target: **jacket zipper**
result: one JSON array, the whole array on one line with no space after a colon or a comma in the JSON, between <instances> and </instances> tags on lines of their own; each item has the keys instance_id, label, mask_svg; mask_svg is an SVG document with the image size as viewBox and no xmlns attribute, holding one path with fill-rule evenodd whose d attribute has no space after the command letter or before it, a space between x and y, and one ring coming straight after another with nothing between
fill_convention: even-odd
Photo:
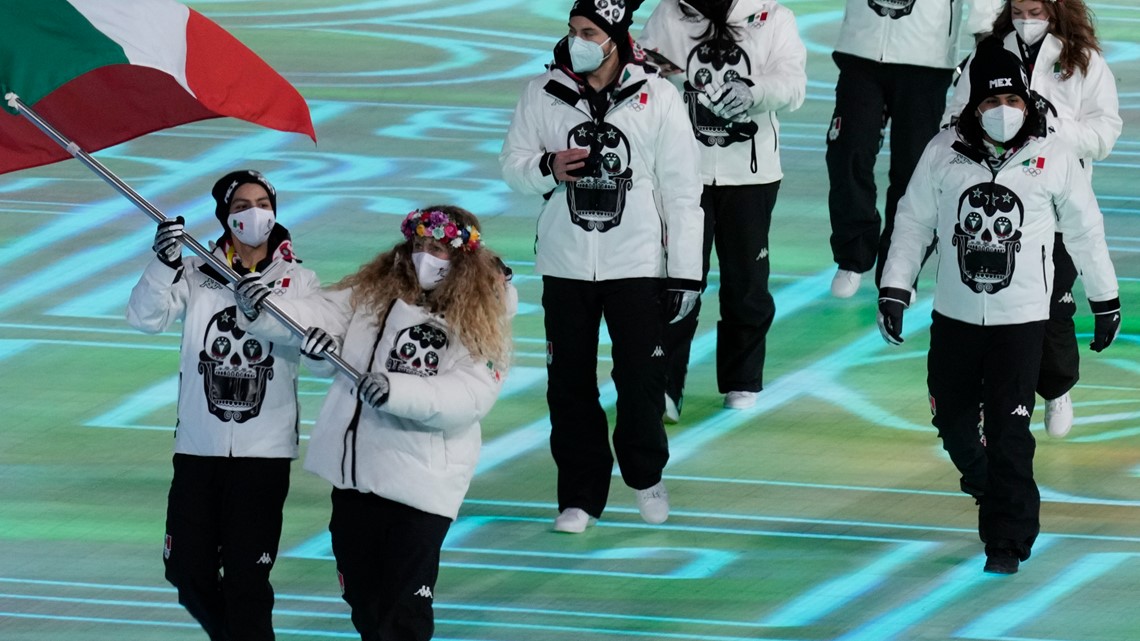
<instances>
[{"instance_id":1,"label":"jacket zipper","mask_svg":"<svg viewBox=\"0 0 1140 641\"><path fill-rule=\"evenodd\" d=\"M1046 249L1044 245L1042 245L1041 250L1042 276L1043 274L1043 286L1046 294L1050 293L1049 292L1049 280L1047 276L1046 261L1047 257L1046 253Z\"/></svg>"},{"instance_id":2,"label":"jacket zipper","mask_svg":"<svg viewBox=\"0 0 1140 641\"><path fill-rule=\"evenodd\" d=\"M947 34L948 38L953 36L953 28L955 23L954 18L954 0L948 0L948 2L950 17Z\"/></svg>"}]
</instances>

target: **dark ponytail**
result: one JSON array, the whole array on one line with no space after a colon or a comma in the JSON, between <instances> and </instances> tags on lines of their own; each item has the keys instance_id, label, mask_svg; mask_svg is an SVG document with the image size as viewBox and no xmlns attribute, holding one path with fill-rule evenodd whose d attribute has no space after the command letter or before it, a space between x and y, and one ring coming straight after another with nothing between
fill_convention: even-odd
<instances>
[{"instance_id":1,"label":"dark ponytail","mask_svg":"<svg viewBox=\"0 0 1140 641\"><path fill-rule=\"evenodd\" d=\"M679 7L684 15L691 18L703 18L708 20L709 24L704 33L699 36L700 41L710 41L739 42L742 38L741 27L728 24L728 16L733 4L732 0L679 0Z\"/></svg>"}]
</instances>

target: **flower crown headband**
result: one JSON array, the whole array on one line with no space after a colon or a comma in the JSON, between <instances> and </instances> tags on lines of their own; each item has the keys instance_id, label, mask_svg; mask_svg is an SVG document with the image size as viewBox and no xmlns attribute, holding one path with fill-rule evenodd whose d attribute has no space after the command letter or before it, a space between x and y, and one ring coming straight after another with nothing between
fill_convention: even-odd
<instances>
[{"instance_id":1,"label":"flower crown headband","mask_svg":"<svg viewBox=\"0 0 1140 641\"><path fill-rule=\"evenodd\" d=\"M463 227L454 221L445 213L439 210L422 211L418 209L409 213L401 224L401 230L406 240L411 241L415 236L434 239L455 249L472 252L482 246L481 235L477 228L470 226Z\"/></svg>"}]
</instances>

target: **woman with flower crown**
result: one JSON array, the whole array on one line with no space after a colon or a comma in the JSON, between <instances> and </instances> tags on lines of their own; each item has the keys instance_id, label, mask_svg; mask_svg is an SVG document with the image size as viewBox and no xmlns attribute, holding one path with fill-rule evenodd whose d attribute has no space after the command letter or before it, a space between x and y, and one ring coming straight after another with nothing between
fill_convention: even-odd
<instances>
[{"instance_id":1,"label":"woman with flower crown","mask_svg":"<svg viewBox=\"0 0 1140 641\"><path fill-rule=\"evenodd\" d=\"M476 217L462 208L440 205L410 212L401 225L402 241L320 295L299 301L274 298L274 302L309 331L303 339L291 338L287 329L267 314L256 314L269 292L252 281L235 286L239 306L255 313L249 330L277 341L301 343L301 352L315 359L335 350L361 375L359 382L337 373L313 431L304 467L333 483L330 530L343 596L351 608L353 622L363 641L431 639L434 627L432 606L442 543L466 493L475 470L481 442L479 422L496 402L509 359L510 317L518 299L502 261L483 245Z\"/></svg>"}]
</instances>

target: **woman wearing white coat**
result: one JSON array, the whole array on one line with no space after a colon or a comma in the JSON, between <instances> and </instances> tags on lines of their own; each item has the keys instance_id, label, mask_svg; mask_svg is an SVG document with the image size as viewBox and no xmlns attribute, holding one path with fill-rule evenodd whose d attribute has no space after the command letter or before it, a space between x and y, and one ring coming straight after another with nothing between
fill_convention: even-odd
<instances>
[{"instance_id":1,"label":"woman wearing white coat","mask_svg":"<svg viewBox=\"0 0 1140 641\"><path fill-rule=\"evenodd\" d=\"M473 478L481 444L480 423L497 399L509 357L510 317L516 298L495 255L483 247L475 216L453 206L435 206L409 213L401 227L405 239L323 294L302 300L274 299L275 303L308 330L301 352L319 358L326 350L335 349L362 376L359 383L337 374L314 427L304 467L333 484L330 532L345 601L351 606L352 620L363 641L427 641L434 631L433 604L442 543ZM250 330L286 342L299 343L278 321L255 311ZM241 281L235 291L240 308L256 311L269 292L254 281Z\"/></svg>"},{"instance_id":2,"label":"woman wearing white coat","mask_svg":"<svg viewBox=\"0 0 1140 641\"><path fill-rule=\"evenodd\" d=\"M1101 52L1084 0L1013 0L1005 4L994 24L993 35L1001 38L1005 48L1021 58L1028 71L1029 86L1043 101L1038 107L1046 111L1052 137L1069 146L1091 177L1092 162L1102 160L1109 155L1122 129L1115 79ZM1079 358L1073 318L1077 308L1071 292L1078 274L1058 231L1054 247L1055 277L1040 377L1037 393L1046 400L1045 422L1047 433L1058 438L1067 435L1072 425L1073 411L1069 392L1079 379ZM961 110L970 95L969 70L972 59L967 64L942 121L947 125Z\"/></svg>"},{"instance_id":3,"label":"woman wearing white coat","mask_svg":"<svg viewBox=\"0 0 1140 641\"><path fill-rule=\"evenodd\" d=\"M792 11L772 0L664 0L649 18L638 40L644 49L675 63L676 73L665 72L683 94L695 139L700 143L704 226L702 289L706 284L714 241L720 268L720 321L717 326L717 381L726 408L743 409L753 406L763 385L766 338L776 310L768 285L770 269L769 230L782 174L779 150L779 112L798 110L806 94L806 54ZM666 329L667 376L666 421L676 422L679 418L691 344L699 322L695 313Z\"/></svg>"}]
</instances>

